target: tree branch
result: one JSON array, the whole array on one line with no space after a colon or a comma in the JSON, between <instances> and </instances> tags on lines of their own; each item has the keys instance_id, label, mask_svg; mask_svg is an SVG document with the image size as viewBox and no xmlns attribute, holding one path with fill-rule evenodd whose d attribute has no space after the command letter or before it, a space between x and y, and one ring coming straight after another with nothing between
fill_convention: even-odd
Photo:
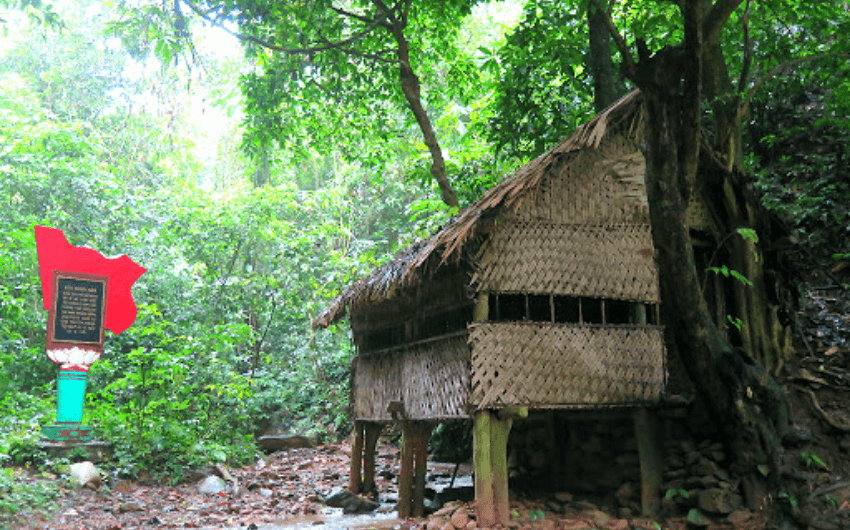
<instances>
[{"instance_id":1,"label":"tree branch","mask_svg":"<svg viewBox=\"0 0 850 530\"><path fill-rule=\"evenodd\" d=\"M738 100L737 104L740 105L740 95L743 94L746 84L752 60L752 48L749 38L748 21L750 13L751 0L746 0L746 4L744 14L742 20L744 55L742 67L738 82Z\"/></svg>"},{"instance_id":2,"label":"tree branch","mask_svg":"<svg viewBox=\"0 0 850 530\"><path fill-rule=\"evenodd\" d=\"M373 5L375 5L379 12L383 13L384 17L387 21L387 28L391 31L396 27L404 27L396 16L390 8L381 0L373 0Z\"/></svg>"},{"instance_id":3,"label":"tree branch","mask_svg":"<svg viewBox=\"0 0 850 530\"><path fill-rule=\"evenodd\" d=\"M379 25L379 21L373 21L373 25L350 37L338 42L333 42L326 40L320 45L304 48L289 48L281 46L251 35L247 35L230 29L223 24L219 18L210 18L211 11L205 12L191 0L182 0L195 14L210 24L223 30L232 36L242 41L247 41L267 49L291 55L305 55L337 49L351 55L366 57L385 62L393 62L381 56L362 53L346 47L347 45L357 41L369 33Z\"/></svg>"},{"instance_id":4,"label":"tree branch","mask_svg":"<svg viewBox=\"0 0 850 530\"><path fill-rule=\"evenodd\" d=\"M632 78L636 72L635 63L628 46L622 35L616 27L608 12L604 9L598 0L592 0L592 1L598 12L601 19L605 24L614 40L618 50L623 58L623 62L627 77Z\"/></svg>"},{"instance_id":5,"label":"tree branch","mask_svg":"<svg viewBox=\"0 0 850 530\"><path fill-rule=\"evenodd\" d=\"M839 422L830 416L821 406L813 391L809 389L808 392L812 406L818 414L824 421L837 430L844 432L850 432L850 426Z\"/></svg>"},{"instance_id":6,"label":"tree branch","mask_svg":"<svg viewBox=\"0 0 850 530\"><path fill-rule=\"evenodd\" d=\"M377 19L372 19L366 16L357 14L335 6L330 4L329 8L336 13L342 16L347 18L351 18L359 21L365 24L370 25L377 23Z\"/></svg>"},{"instance_id":7,"label":"tree branch","mask_svg":"<svg viewBox=\"0 0 850 530\"><path fill-rule=\"evenodd\" d=\"M780 64L771 69L767 74L751 87L747 92L742 109L746 107L752 99L756 90L768 80L778 76L782 71L799 64L806 62L813 61L829 57L837 57L850 58L850 53L827 53L800 57Z\"/></svg>"},{"instance_id":8,"label":"tree branch","mask_svg":"<svg viewBox=\"0 0 850 530\"><path fill-rule=\"evenodd\" d=\"M718 36L721 29L731 15L743 0L717 0L703 19L703 37L705 41L709 41Z\"/></svg>"}]
</instances>

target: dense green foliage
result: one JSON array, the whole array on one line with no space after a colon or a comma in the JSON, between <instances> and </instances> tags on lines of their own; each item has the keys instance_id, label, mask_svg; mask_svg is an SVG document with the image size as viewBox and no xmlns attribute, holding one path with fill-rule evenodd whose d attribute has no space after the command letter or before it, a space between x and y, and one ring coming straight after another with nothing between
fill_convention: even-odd
<instances>
[{"instance_id":1,"label":"dense green foliage","mask_svg":"<svg viewBox=\"0 0 850 530\"><path fill-rule=\"evenodd\" d=\"M43 425L53 422L57 367L44 356L45 313L42 309L33 228L37 223L63 229L71 244L95 248L107 255L126 253L149 270L133 289L141 310L134 326L122 335L108 338L103 357L89 374L85 422L97 426L98 435L115 443L121 470L133 474L143 469L178 477L185 466L253 456L252 437L271 424L287 424L320 438L346 433L347 368L351 350L343 331L313 336L308 321L350 276L363 270L353 258L372 246L378 259L402 234L374 243L351 233L360 226L367 227L375 209L353 209L358 200L356 177L337 165L326 168L332 178L314 189L289 180L277 187L252 188L230 174L228 192L210 192L200 187L202 164L192 158L192 142L174 123L187 119L157 101L162 113L133 110L133 101L143 99L146 88L122 80L121 69L128 65L122 53L83 44L98 36L83 26L44 37L38 30L8 51L2 69L0 180L0 339L0 413L0 456L18 462L40 460L34 447ZM167 88L169 79L159 79L160 88ZM61 68L72 59L76 68Z\"/></svg>"},{"instance_id":2,"label":"dense green foliage","mask_svg":"<svg viewBox=\"0 0 850 530\"><path fill-rule=\"evenodd\" d=\"M821 68L805 72L801 76L781 79L755 101L751 126L753 165L757 168L758 182L766 206L779 213L790 225L803 246L820 260L845 260L850 258L850 125L850 83L846 82L850 74L850 61L828 61L830 75L824 78Z\"/></svg>"},{"instance_id":3,"label":"dense green foliage","mask_svg":"<svg viewBox=\"0 0 850 530\"><path fill-rule=\"evenodd\" d=\"M237 462L254 457L254 438L268 429L293 430L325 441L348 434L348 368L353 351L344 327L314 334L309 322L345 284L393 254L403 244L429 233L447 218L448 210L429 194L416 167L421 154L406 132L380 145L352 140L337 147L316 143L297 154L284 143L265 147L268 180L257 186L258 158L250 159L232 148L240 133L237 116L229 118L219 136L203 136L195 129L186 81L203 84L207 94L232 108L234 73L246 68L223 60L205 59L206 78L173 65L155 71L129 58L115 40L105 40L98 34L106 15L92 5L78 13L64 13L65 31L38 28L15 34L4 53L0 107L0 199L6 207L0 209L0 391L0 454L5 461L40 464L44 458L36 448L41 426L53 423L57 367L43 354L46 313L42 310L33 227L38 224L62 228L72 245L93 247L108 256L124 253L149 270L132 289L140 310L135 324L119 336L108 336L103 356L89 372L84 421L116 447L115 469L130 476L144 471L177 479L186 468L221 461ZM463 202L470 202L502 175L504 165L489 153L472 118L478 99L453 102L448 98L438 121L456 155L450 160ZM197 141L213 143L211 159L200 159ZM469 34L489 31L486 19L465 29ZM386 102L386 115L402 116L393 102ZM318 131L298 131L300 136L320 141ZM126 74L144 68L146 76Z\"/></svg>"}]
</instances>

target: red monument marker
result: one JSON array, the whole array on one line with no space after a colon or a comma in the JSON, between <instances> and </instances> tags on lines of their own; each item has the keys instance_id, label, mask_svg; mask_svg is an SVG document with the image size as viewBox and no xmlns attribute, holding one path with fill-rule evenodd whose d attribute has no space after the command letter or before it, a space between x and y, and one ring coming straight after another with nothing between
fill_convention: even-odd
<instances>
[{"instance_id":1,"label":"red monument marker","mask_svg":"<svg viewBox=\"0 0 850 530\"><path fill-rule=\"evenodd\" d=\"M124 255L117 258L107 258L95 250L70 245L61 230L36 225L35 233L44 303L44 309L48 311L46 351L48 357L60 365L57 393L58 402L56 424L43 428L45 438L58 441L91 439L91 429L81 425L82 409L87 373L91 364L98 360L103 350L104 330L109 328L115 335L127 329L135 319L137 311L131 292L132 285L146 270Z\"/></svg>"}]
</instances>

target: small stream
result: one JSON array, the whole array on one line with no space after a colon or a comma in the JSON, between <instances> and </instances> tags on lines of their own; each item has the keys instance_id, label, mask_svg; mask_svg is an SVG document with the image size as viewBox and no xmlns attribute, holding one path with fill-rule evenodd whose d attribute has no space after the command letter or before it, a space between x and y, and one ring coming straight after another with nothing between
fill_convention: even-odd
<instances>
[{"instance_id":1,"label":"small stream","mask_svg":"<svg viewBox=\"0 0 850 530\"><path fill-rule=\"evenodd\" d=\"M407 528L406 522L398 517L396 509L397 491L380 492L379 500L380 506L376 511L366 514L344 514L341 508L322 507L320 514L295 516L272 523L228 527L224 530L332 530L377 529L400 530ZM455 473L455 464L450 463L428 462L426 505L435 510L443 503L453 500L471 500L473 488L472 467L463 463L458 469L452 486L452 477ZM214 530L212 527L199 530ZM222 530L219 526L215 530Z\"/></svg>"},{"instance_id":2,"label":"small stream","mask_svg":"<svg viewBox=\"0 0 850 530\"><path fill-rule=\"evenodd\" d=\"M377 512L369 514L351 515L342 515L342 509L328 508L333 513L294 517L274 523L266 523L253 526L238 526L230 527L224 530L247 530L251 527L255 530L339 530L362 529L393 529L400 530L404 526L404 521L399 519L395 511L384 513ZM200 530L213 530L213 528L208 528ZM219 526L214 530L222 530Z\"/></svg>"}]
</instances>

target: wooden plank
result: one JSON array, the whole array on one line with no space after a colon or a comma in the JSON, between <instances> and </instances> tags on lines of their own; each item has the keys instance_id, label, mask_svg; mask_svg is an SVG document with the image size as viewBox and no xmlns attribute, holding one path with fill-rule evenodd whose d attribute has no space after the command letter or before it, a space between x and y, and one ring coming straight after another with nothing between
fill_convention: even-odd
<instances>
[{"instance_id":1,"label":"wooden plank","mask_svg":"<svg viewBox=\"0 0 850 530\"><path fill-rule=\"evenodd\" d=\"M390 354L403 351L410 348L436 342L443 341L453 338L467 335L469 330L463 329L465 330L456 331L430 337L413 342L374 350L368 350L363 354L368 357Z\"/></svg>"},{"instance_id":2,"label":"wooden plank","mask_svg":"<svg viewBox=\"0 0 850 530\"><path fill-rule=\"evenodd\" d=\"M660 507L660 494L662 474L663 473L661 457L658 445L655 421L650 411L646 408L640 407L633 414L637 441L641 473L641 500L642 516L656 516Z\"/></svg>"},{"instance_id":3,"label":"wooden plank","mask_svg":"<svg viewBox=\"0 0 850 530\"><path fill-rule=\"evenodd\" d=\"M474 413L474 429L473 456L477 521L480 528L491 528L497 524L494 500L492 463L491 456L491 413L485 409Z\"/></svg>"},{"instance_id":4,"label":"wooden plank","mask_svg":"<svg viewBox=\"0 0 850 530\"><path fill-rule=\"evenodd\" d=\"M411 514L411 500L413 476L413 460L414 456L413 439L413 425L406 421L402 423L402 438L401 461L400 471L398 481L398 514L400 518L408 518Z\"/></svg>"},{"instance_id":5,"label":"wooden plank","mask_svg":"<svg viewBox=\"0 0 850 530\"><path fill-rule=\"evenodd\" d=\"M375 481L375 466L376 446L384 425L379 423L365 422L365 430L363 452L363 480L362 491L366 493L378 492Z\"/></svg>"},{"instance_id":6,"label":"wooden plank","mask_svg":"<svg viewBox=\"0 0 850 530\"><path fill-rule=\"evenodd\" d=\"M427 452L428 442L431 431L431 425L424 423L420 423L416 425L414 443L414 475L413 502L412 513L413 517L422 517L424 514L424 497L426 484L427 466L427 460L428 456Z\"/></svg>"},{"instance_id":7,"label":"wooden plank","mask_svg":"<svg viewBox=\"0 0 850 530\"><path fill-rule=\"evenodd\" d=\"M349 480L348 490L356 494L360 492L361 484L361 467L363 452L363 446L364 438L363 434L364 424L360 421L354 421L353 436L351 454Z\"/></svg>"}]
</instances>

